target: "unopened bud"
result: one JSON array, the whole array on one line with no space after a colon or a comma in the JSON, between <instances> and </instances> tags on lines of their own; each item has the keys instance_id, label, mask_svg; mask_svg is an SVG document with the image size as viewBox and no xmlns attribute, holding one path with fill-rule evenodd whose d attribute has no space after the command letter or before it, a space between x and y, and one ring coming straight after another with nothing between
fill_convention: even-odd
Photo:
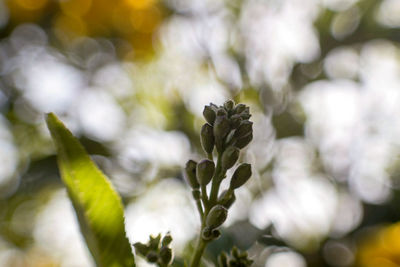
<instances>
[{"instance_id":1,"label":"unopened bud","mask_svg":"<svg viewBox=\"0 0 400 267\"><path fill-rule=\"evenodd\" d=\"M162 247L159 254L162 262L164 264L167 266L169 266L172 262L173 256L171 248L166 247Z\"/></svg>"},{"instance_id":2,"label":"unopened bud","mask_svg":"<svg viewBox=\"0 0 400 267\"><path fill-rule=\"evenodd\" d=\"M235 164L239 157L239 154L240 150L236 147L230 146L224 151L222 155L222 159L221 164L223 169L226 170L230 169Z\"/></svg>"},{"instance_id":3,"label":"unopened bud","mask_svg":"<svg viewBox=\"0 0 400 267\"><path fill-rule=\"evenodd\" d=\"M233 100L228 100L224 103L224 107L227 111L232 110L235 104Z\"/></svg>"},{"instance_id":4,"label":"unopened bud","mask_svg":"<svg viewBox=\"0 0 400 267\"><path fill-rule=\"evenodd\" d=\"M205 227L202 231L201 236L203 237L201 238L207 241L212 239L212 229L208 228L210 227Z\"/></svg>"},{"instance_id":5,"label":"unopened bud","mask_svg":"<svg viewBox=\"0 0 400 267\"><path fill-rule=\"evenodd\" d=\"M215 229L222 225L225 221L227 217L227 209L221 205L217 204L212 208L207 216L206 221L206 226L211 229Z\"/></svg>"},{"instance_id":6,"label":"unopened bud","mask_svg":"<svg viewBox=\"0 0 400 267\"><path fill-rule=\"evenodd\" d=\"M234 110L235 114L239 114L243 112L246 108L247 107L243 104L238 104L235 108Z\"/></svg>"},{"instance_id":7,"label":"unopened bud","mask_svg":"<svg viewBox=\"0 0 400 267\"><path fill-rule=\"evenodd\" d=\"M158 261L158 256L156 252L154 251L150 251L147 255L146 257L148 262L154 263Z\"/></svg>"},{"instance_id":8,"label":"unopened bud","mask_svg":"<svg viewBox=\"0 0 400 267\"><path fill-rule=\"evenodd\" d=\"M235 201L236 199L234 192L231 190L225 190L220 196L218 199L218 203L225 207L227 209L229 209Z\"/></svg>"},{"instance_id":9,"label":"unopened bud","mask_svg":"<svg viewBox=\"0 0 400 267\"><path fill-rule=\"evenodd\" d=\"M145 257L148 253L149 251L149 247L146 245L142 243L138 242L136 243L133 244L133 245L137 254L139 254Z\"/></svg>"},{"instance_id":10,"label":"unopened bud","mask_svg":"<svg viewBox=\"0 0 400 267\"><path fill-rule=\"evenodd\" d=\"M228 113L227 112L223 107L219 107L221 108L218 108L216 115L217 113L217 116L227 116Z\"/></svg>"},{"instance_id":11,"label":"unopened bud","mask_svg":"<svg viewBox=\"0 0 400 267\"><path fill-rule=\"evenodd\" d=\"M223 116L217 116L215 121L213 130L214 134L214 137L219 140L221 140L229 133L231 129L230 127L230 123L226 115L221 115Z\"/></svg>"},{"instance_id":12,"label":"unopened bud","mask_svg":"<svg viewBox=\"0 0 400 267\"><path fill-rule=\"evenodd\" d=\"M235 114L236 115L231 116L230 121L232 129L235 129L239 127L242 120L242 119L239 115Z\"/></svg>"},{"instance_id":13,"label":"unopened bud","mask_svg":"<svg viewBox=\"0 0 400 267\"><path fill-rule=\"evenodd\" d=\"M213 125L214 122L216 118L216 113L214 109L210 104L209 106L205 106L203 111L203 115L206 120L209 124Z\"/></svg>"},{"instance_id":14,"label":"unopened bud","mask_svg":"<svg viewBox=\"0 0 400 267\"><path fill-rule=\"evenodd\" d=\"M147 255L146 257L148 262L152 262L153 263L158 261L158 256L156 252L154 251L150 251Z\"/></svg>"},{"instance_id":15,"label":"unopened bud","mask_svg":"<svg viewBox=\"0 0 400 267\"><path fill-rule=\"evenodd\" d=\"M215 165L213 161L206 159L203 160L197 164L196 172L200 185L207 185L211 180L214 174L215 169Z\"/></svg>"},{"instance_id":16,"label":"unopened bud","mask_svg":"<svg viewBox=\"0 0 400 267\"><path fill-rule=\"evenodd\" d=\"M213 131L213 127L209 124L207 123L203 125L201 129L201 143L203 148L206 153L212 153L214 146L215 141Z\"/></svg>"},{"instance_id":17,"label":"unopened bud","mask_svg":"<svg viewBox=\"0 0 400 267\"><path fill-rule=\"evenodd\" d=\"M226 267L230 266L228 264L228 258L225 252L221 252L218 258L219 265L222 267Z\"/></svg>"},{"instance_id":18,"label":"unopened bud","mask_svg":"<svg viewBox=\"0 0 400 267\"><path fill-rule=\"evenodd\" d=\"M221 234L221 232L217 229L213 229L209 227L205 227L202 232L201 235L203 240L209 241L212 240L219 238L219 237Z\"/></svg>"},{"instance_id":19,"label":"unopened bud","mask_svg":"<svg viewBox=\"0 0 400 267\"><path fill-rule=\"evenodd\" d=\"M150 250L157 250L159 246L161 238L161 234L158 234L156 237L152 236L150 236L149 246Z\"/></svg>"},{"instance_id":20,"label":"unopened bud","mask_svg":"<svg viewBox=\"0 0 400 267\"><path fill-rule=\"evenodd\" d=\"M171 234L168 232L163 238L161 242L163 248L164 247L165 247L169 245L172 241L173 240Z\"/></svg>"},{"instance_id":21,"label":"unopened bud","mask_svg":"<svg viewBox=\"0 0 400 267\"><path fill-rule=\"evenodd\" d=\"M252 134L252 128L253 122L247 120L243 120L240 125L235 131L235 137L237 138L241 138L250 134L251 132Z\"/></svg>"},{"instance_id":22,"label":"unopened bud","mask_svg":"<svg viewBox=\"0 0 400 267\"><path fill-rule=\"evenodd\" d=\"M200 186L197 180L196 175L196 168L197 164L195 161L191 160L189 160L186 164L185 170L184 171L184 175L187 181L192 188L195 189L199 188Z\"/></svg>"},{"instance_id":23,"label":"unopened bud","mask_svg":"<svg viewBox=\"0 0 400 267\"><path fill-rule=\"evenodd\" d=\"M237 248L235 245L232 249L231 253L234 258L239 258L240 256L238 248Z\"/></svg>"},{"instance_id":24,"label":"unopened bud","mask_svg":"<svg viewBox=\"0 0 400 267\"><path fill-rule=\"evenodd\" d=\"M247 180L251 177L252 173L251 169L251 165L247 163L241 163L243 164L239 165L232 176L231 182L230 183L230 187L232 190L240 187L247 182Z\"/></svg>"},{"instance_id":25,"label":"unopened bud","mask_svg":"<svg viewBox=\"0 0 400 267\"><path fill-rule=\"evenodd\" d=\"M238 139L235 143L234 146L240 149L244 148L245 147L251 142L253 138L253 134L251 132L250 134Z\"/></svg>"},{"instance_id":26,"label":"unopened bud","mask_svg":"<svg viewBox=\"0 0 400 267\"><path fill-rule=\"evenodd\" d=\"M240 114L240 117L244 120L248 120L251 116L251 115L248 110L248 107L245 111Z\"/></svg>"},{"instance_id":27,"label":"unopened bud","mask_svg":"<svg viewBox=\"0 0 400 267\"><path fill-rule=\"evenodd\" d=\"M217 229L213 229L211 233L212 235L212 239L216 239L220 237L221 236L221 232Z\"/></svg>"}]
</instances>

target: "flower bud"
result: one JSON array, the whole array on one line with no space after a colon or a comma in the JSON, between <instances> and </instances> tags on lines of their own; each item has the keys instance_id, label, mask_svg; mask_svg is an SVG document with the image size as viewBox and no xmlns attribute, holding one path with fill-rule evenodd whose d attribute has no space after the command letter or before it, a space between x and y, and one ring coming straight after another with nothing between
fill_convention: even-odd
<instances>
[{"instance_id":1,"label":"flower bud","mask_svg":"<svg viewBox=\"0 0 400 267\"><path fill-rule=\"evenodd\" d=\"M150 250L157 250L159 246L161 238L161 234L158 234L156 237L152 236L150 236L149 246Z\"/></svg>"},{"instance_id":2,"label":"flower bud","mask_svg":"<svg viewBox=\"0 0 400 267\"><path fill-rule=\"evenodd\" d=\"M210 227L205 227L202 231L201 236L203 237L201 238L207 241L212 239L212 229L208 228Z\"/></svg>"},{"instance_id":3,"label":"flower bud","mask_svg":"<svg viewBox=\"0 0 400 267\"><path fill-rule=\"evenodd\" d=\"M227 209L229 209L232 205L236 199L234 192L231 190L225 190L220 196L218 199L218 203L225 207Z\"/></svg>"},{"instance_id":4,"label":"flower bud","mask_svg":"<svg viewBox=\"0 0 400 267\"><path fill-rule=\"evenodd\" d=\"M209 106L205 106L203 111L203 115L206 120L209 124L213 125L214 122L216 118L216 113L214 109L210 104Z\"/></svg>"},{"instance_id":5,"label":"flower bud","mask_svg":"<svg viewBox=\"0 0 400 267\"><path fill-rule=\"evenodd\" d=\"M247 109L245 111L240 114L240 117L244 120L248 120L251 116L251 115Z\"/></svg>"},{"instance_id":6,"label":"flower bud","mask_svg":"<svg viewBox=\"0 0 400 267\"><path fill-rule=\"evenodd\" d=\"M235 104L233 100L228 100L224 103L223 107L224 105L224 107L227 111L232 110Z\"/></svg>"},{"instance_id":7,"label":"flower bud","mask_svg":"<svg viewBox=\"0 0 400 267\"><path fill-rule=\"evenodd\" d=\"M202 232L201 234L202 238L203 239L207 241L214 240L220 237L221 233L218 229L214 229L207 227L205 227Z\"/></svg>"},{"instance_id":8,"label":"flower bud","mask_svg":"<svg viewBox=\"0 0 400 267\"><path fill-rule=\"evenodd\" d=\"M242 121L238 128L235 131L235 137L237 138L241 138L248 135L253 131L252 128L253 122L247 120L243 120L245 121Z\"/></svg>"},{"instance_id":9,"label":"flower bud","mask_svg":"<svg viewBox=\"0 0 400 267\"><path fill-rule=\"evenodd\" d=\"M219 256L218 258L218 262L220 267L226 267L230 266L228 264L228 258L225 252L222 251Z\"/></svg>"},{"instance_id":10,"label":"flower bud","mask_svg":"<svg viewBox=\"0 0 400 267\"><path fill-rule=\"evenodd\" d=\"M169 245L172 241L172 237L170 233L168 232L163 238L161 242L163 248L164 247L165 247Z\"/></svg>"},{"instance_id":11,"label":"flower bud","mask_svg":"<svg viewBox=\"0 0 400 267\"><path fill-rule=\"evenodd\" d=\"M251 169L251 165L247 163L242 163L235 171L232 177L230 184L230 188L233 190L240 187L245 183L246 183L249 178L251 177L252 173Z\"/></svg>"},{"instance_id":12,"label":"flower bud","mask_svg":"<svg viewBox=\"0 0 400 267\"><path fill-rule=\"evenodd\" d=\"M235 245L232 249L231 253L234 258L239 258L240 256L239 251Z\"/></svg>"},{"instance_id":13,"label":"flower bud","mask_svg":"<svg viewBox=\"0 0 400 267\"><path fill-rule=\"evenodd\" d=\"M239 114L243 112L246 108L247 107L243 104L238 104L235 108L234 110L235 114Z\"/></svg>"},{"instance_id":14,"label":"flower bud","mask_svg":"<svg viewBox=\"0 0 400 267\"><path fill-rule=\"evenodd\" d=\"M220 115L222 116L217 116L215 121L213 130L215 139L220 140L221 140L229 133L231 129L230 127L230 123L226 115Z\"/></svg>"},{"instance_id":15,"label":"flower bud","mask_svg":"<svg viewBox=\"0 0 400 267\"><path fill-rule=\"evenodd\" d=\"M215 165L213 161L206 159L204 159L197 164L196 172L200 185L207 185L211 180L214 174L215 169Z\"/></svg>"},{"instance_id":16,"label":"flower bud","mask_svg":"<svg viewBox=\"0 0 400 267\"><path fill-rule=\"evenodd\" d=\"M218 108L216 115L217 113L217 116L227 116L228 115L226 110L222 107Z\"/></svg>"},{"instance_id":17,"label":"flower bud","mask_svg":"<svg viewBox=\"0 0 400 267\"><path fill-rule=\"evenodd\" d=\"M149 250L150 250L148 246L142 243L138 242L136 243L133 244L133 245L137 254L139 254L143 256L146 256L148 254Z\"/></svg>"},{"instance_id":18,"label":"flower bud","mask_svg":"<svg viewBox=\"0 0 400 267\"><path fill-rule=\"evenodd\" d=\"M167 266L169 266L172 262L173 256L171 248L166 247L162 247L160 250L160 251L159 255L162 262L164 264Z\"/></svg>"},{"instance_id":19,"label":"flower bud","mask_svg":"<svg viewBox=\"0 0 400 267\"><path fill-rule=\"evenodd\" d=\"M219 238L221 236L221 232L217 229L213 229L211 233L212 237L213 240Z\"/></svg>"},{"instance_id":20,"label":"flower bud","mask_svg":"<svg viewBox=\"0 0 400 267\"><path fill-rule=\"evenodd\" d=\"M251 132L250 134L241 138L240 138L235 142L234 146L240 149L244 148L246 146L250 143L253 138L253 134Z\"/></svg>"},{"instance_id":21,"label":"flower bud","mask_svg":"<svg viewBox=\"0 0 400 267\"><path fill-rule=\"evenodd\" d=\"M206 226L211 229L215 229L223 224L227 217L227 209L221 205L217 204L212 208L207 216L206 221Z\"/></svg>"},{"instance_id":22,"label":"flower bud","mask_svg":"<svg viewBox=\"0 0 400 267\"><path fill-rule=\"evenodd\" d=\"M223 169L226 170L230 169L235 164L239 157L239 154L240 150L236 147L230 146L224 151L222 155L222 159L221 164Z\"/></svg>"},{"instance_id":23,"label":"flower bud","mask_svg":"<svg viewBox=\"0 0 400 267\"><path fill-rule=\"evenodd\" d=\"M203 125L201 129L201 143L203 148L206 153L212 153L214 146L215 141L213 131L213 127L209 124L207 123Z\"/></svg>"},{"instance_id":24,"label":"flower bud","mask_svg":"<svg viewBox=\"0 0 400 267\"><path fill-rule=\"evenodd\" d=\"M158 261L158 256L156 252L154 251L150 251L147 255L146 257L148 262L154 263Z\"/></svg>"},{"instance_id":25,"label":"flower bud","mask_svg":"<svg viewBox=\"0 0 400 267\"><path fill-rule=\"evenodd\" d=\"M184 171L184 175L187 181L192 188L195 189L199 188L200 186L196 177L196 168L197 164L195 161L191 160L189 160L186 164L185 170Z\"/></svg>"},{"instance_id":26,"label":"flower bud","mask_svg":"<svg viewBox=\"0 0 400 267\"><path fill-rule=\"evenodd\" d=\"M230 121L232 129L235 129L239 127L242 120L242 119L239 115L235 114L236 115L231 116Z\"/></svg>"}]
</instances>

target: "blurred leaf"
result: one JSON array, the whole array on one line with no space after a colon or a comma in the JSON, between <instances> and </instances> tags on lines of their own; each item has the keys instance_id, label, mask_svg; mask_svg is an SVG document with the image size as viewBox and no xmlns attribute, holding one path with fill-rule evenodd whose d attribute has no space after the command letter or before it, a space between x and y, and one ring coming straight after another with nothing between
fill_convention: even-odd
<instances>
[{"instance_id":1,"label":"blurred leaf","mask_svg":"<svg viewBox=\"0 0 400 267\"><path fill-rule=\"evenodd\" d=\"M97 266L112 267L125 266L135 266L134 257L132 253L130 244L125 234L123 208L120 197L113 188L110 182L105 175L101 172L90 158L81 144L54 114L50 113L46 117L47 124L57 148L58 154L58 163L62 179L67 188L68 193L77 214L81 230L84 236L88 246L96 262Z\"/></svg>"}]
</instances>

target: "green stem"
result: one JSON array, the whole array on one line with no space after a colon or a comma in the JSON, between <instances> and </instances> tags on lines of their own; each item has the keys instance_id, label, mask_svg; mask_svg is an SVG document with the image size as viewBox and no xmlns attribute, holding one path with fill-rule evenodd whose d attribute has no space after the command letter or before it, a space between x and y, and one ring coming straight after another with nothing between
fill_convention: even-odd
<instances>
[{"instance_id":1,"label":"green stem","mask_svg":"<svg viewBox=\"0 0 400 267\"><path fill-rule=\"evenodd\" d=\"M203 254L206 246L207 244L202 238L200 234L198 241L197 246L190 265L192 267L199 267L200 265L200 261Z\"/></svg>"},{"instance_id":2,"label":"green stem","mask_svg":"<svg viewBox=\"0 0 400 267\"><path fill-rule=\"evenodd\" d=\"M208 241L203 240L202 235L203 229L205 228L206 220L208 214L210 209L206 206L204 208L204 213L201 221L201 225L200 232L198 238L197 245L191 262L190 267L198 267L200 266L201 258L208 243Z\"/></svg>"},{"instance_id":3,"label":"green stem","mask_svg":"<svg viewBox=\"0 0 400 267\"><path fill-rule=\"evenodd\" d=\"M206 185L201 185L201 196L204 206L205 211L207 211L209 208L209 198L208 200Z\"/></svg>"},{"instance_id":4,"label":"green stem","mask_svg":"<svg viewBox=\"0 0 400 267\"><path fill-rule=\"evenodd\" d=\"M201 203L201 202L198 198L196 201L197 208L199 212L200 216L201 220L202 219L204 215L203 210Z\"/></svg>"},{"instance_id":5,"label":"green stem","mask_svg":"<svg viewBox=\"0 0 400 267\"><path fill-rule=\"evenodd\" d=\"M201 191L202 201L204 205L204 210L201 227L200 233L194 255L191 262L190 267L199 267L200 265L201 258L208 243L208 241L203 240L202 235L205 225L206 218L210 210L216 203L220 184L225 174L221 167L222 153L218 153L217 163L216 168L214 175L212 179L212 186L210 196L208 199L207 195L206 186L201 186ZM212 153L208 153L208 159L213 160L213 156Z\"/></svg>"},{"instance_id":6,"label":"green stem","mask_svg":"<svg viewBox=\"0 0 400 267\"><path fill-rule=\"evenodd\" d=\"M210 208L214 206L216 203L218 195L219 187L225 174L221 166L221 160L222 156L220 155L223 153L220 153L219 157L218 155L216 170L214 176L212 180L212 184L210 196Z\"/></svg>"}]
</instances>

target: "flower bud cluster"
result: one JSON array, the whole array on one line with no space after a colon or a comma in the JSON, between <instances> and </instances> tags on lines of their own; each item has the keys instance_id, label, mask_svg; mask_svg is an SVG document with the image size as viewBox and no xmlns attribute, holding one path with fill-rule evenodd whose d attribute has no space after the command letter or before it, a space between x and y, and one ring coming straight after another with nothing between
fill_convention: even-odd
<instances>
[{"instance_id":1,"label":"flower bud cluster","mask_svg":"<svg viewBox=\"0 0 400 267\"><path fill-rule=\"evenodd\" d=\"M218 262L220 267L234 267L238 266L245 267L251 266L253 262L253 260L249 259L247 252L243 252L239 251L236 247L233 247L230 258L225 252L221 253L218 258Z\"/></svg>"},{"instance_id":2,"label":"flower bud cluster","mask_svg":"<svg viewBox=\"0 0 400 267\"><path fill-rule=\"evenodd\" d=\"M134 244L135 250L137 254L145 258L148 262L155 263L160 266L170 266L173 260L173 255L172 250L169 246L172 241L172 236L168 232L161 240L161 234L155 237L151 236L149 242L145 244L138 242Z\"/></svg>"},{"instance_id":3,"label":"flower bud cluster","mask_svg":"<svg viewBox=\"0 0 400 267\"><path fill-rule=\"evenodd\" d=\"M225 221L228 214L228 210L232 205L236 199L234 191L246 183L251 176L251 168L250 164L244 163L240 164L234 172L232 176L229 188L219 195L219 187L221 182L226 176L227 171L236 165L240 155L240 150L248 145L253 137L253 131L252 127L253 123L249 120L251 116L248 105L240 104L236 105L231 99L220 106L211 103L204 108L203 113L206 123L201 127L200 139L202 147L207 155L207 159L203 159L197 163L193 160L189 160L186 165L184 172L185 177L192 190L192 195L195 200L203 223L202 224L201 236L203 240L210 241L219 237L220 233L218 229ZM212 182L210 195L208 196L206 186ZM213 162L213 152L216 151L217 157L217 163Z\"/></svg>"},{"instance_id":4,"label":"flower bud cluster","mask_svg":"<svg viewBox=\"0 0 400 267\"><path fill-rule=\"evenodd\" d=\"M207 153L212 153L214 145L220 154L227 146L233 146L239 149L243 148L249 144L253 137L252 122L248 120L251 116L248 106L241 104L235 105L232 100L228 100L221 107L211 103L203 109L203 115L207 122L207 123L203 125L201 132L201 141L203 149Z\"/></svg>"}]
</instances>

